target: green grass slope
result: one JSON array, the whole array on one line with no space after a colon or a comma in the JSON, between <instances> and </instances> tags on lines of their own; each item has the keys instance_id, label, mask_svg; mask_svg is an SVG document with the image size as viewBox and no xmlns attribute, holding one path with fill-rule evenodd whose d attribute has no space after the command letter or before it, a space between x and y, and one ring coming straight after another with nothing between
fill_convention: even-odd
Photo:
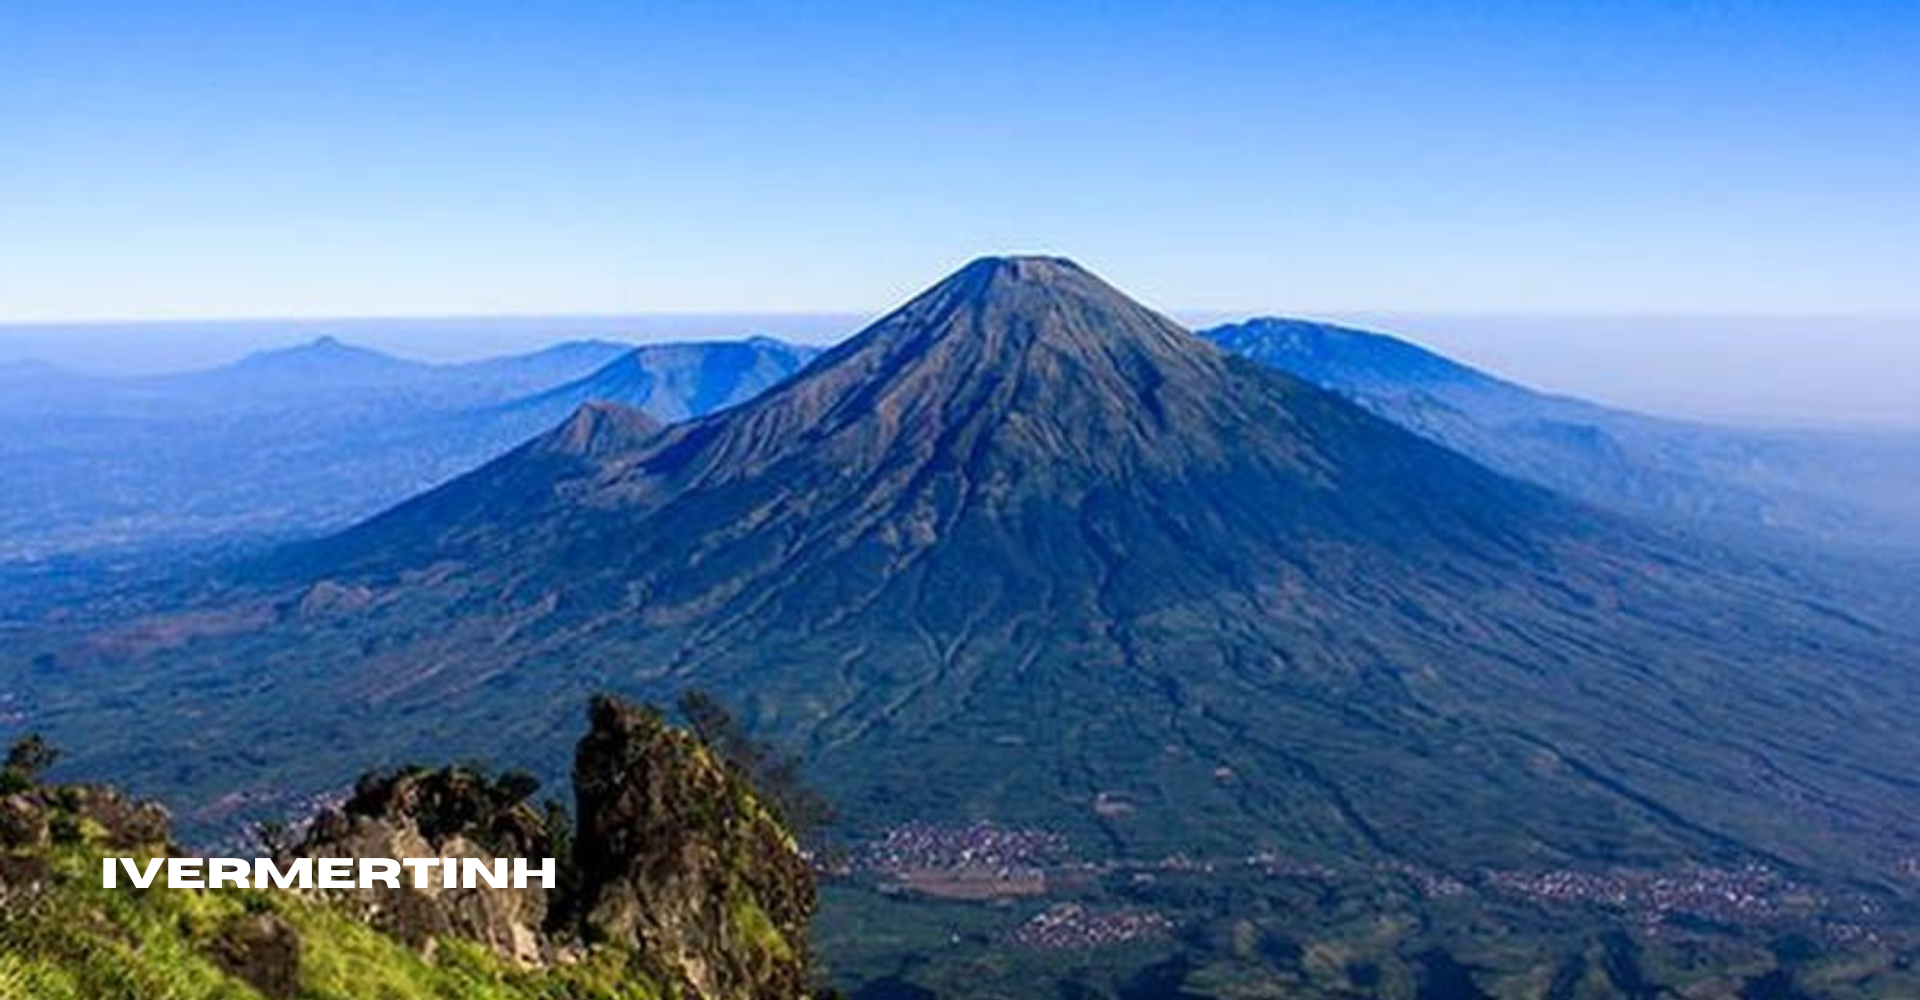
<instances>
[{"instance_id":1,"label":"green grass slope","mask_svg":"<svg viewBox=\"0 0 1920 1000\"><path fill-rule=\"evenodd\" d=\"M100 847L74 843L46 854L48 886L29 900L11 900L0 914L0 998L7 1000L244 1000L273 995L321 1000L655 1000L661 994L611 952L599 952L580 964L547 970L516 968L475 943L443 939L429 958L322 903L275 891L241 890L105 889L100 886ZM297 957L288 992L264 993L233 969L230 955L241 926L262 914L279 919L297 935Z\"/></svg>"}]
</instances>

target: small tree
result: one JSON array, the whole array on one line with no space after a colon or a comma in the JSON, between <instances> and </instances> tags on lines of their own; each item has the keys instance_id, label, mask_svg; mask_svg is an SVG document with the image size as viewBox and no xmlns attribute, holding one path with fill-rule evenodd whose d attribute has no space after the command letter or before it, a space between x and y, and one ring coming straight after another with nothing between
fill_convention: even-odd
<instances>
[{"instance_id":1,"label":"small tree","mask_svg":"<svg viewBox=\"0 0 1920 1000\"><path fill-rule=\"evenodd\" d=\"M734 716L712 696L694 689L683 694L677 706L691 731L737 775L751 785L768 808L798 839L806 839L837 818L829 799L804 781L799 758L779 752L769 744L750 738Z\"/></svg>"},{"instance_id":2,"label":"small tree","mask_svg":"<svg viewBox=\"0 0 1920 1000\"><path fill-rule=\"evenodd\" d=\"M748 738L733 715L716 699L702 691L691 690L684 693L678 703L679 710L694 734L725 761L750 774L758 769L764 748Z\"/></svg>"},{"instance_id":3,"label":"small tree","mask_svg":"<svg viewBox=\"0 0 1920 1000\"><path fill-rule=\"evenodd\" d=\"M270 858L278 859L291 854L293 845L290 826L282 819L267 819L254 824L253 831L255 840L264 853Z\"/></svg>"},{"instance_id":4,"label":"small tree","mask_svg":"<svg viewBox=\"0 0 1920 1000\"><path fill-rule=\"evenodd\" d=\"M555 859L557 871L553 891L549 893L549 907L546 926L549 931L573 927L573 921L578 917L577 908L581 882L580 862L576 852L576 830L571 814L558 799L549 798L544 802L542 824L550 856Z\"/></svg>"},{"instance_id":5,"label":"small tree","mask_svg":"<svg viewBox=\"0 0 1920 1000\"><path fill-rule=\"evenodd\" d=\"M4 765L0 765L0 793L10 793L29 789L38 784L40 778L59 758L60 752L38 734L31 734L16 741L8 751Z\"/></svg>"},{"instance_id":6,"label":"small tree","mask_svg":"<svg viewBox=\"0 0 1920 1000\"><path fill-rule=\"evenodd\" d=\"M496 805L502 808L511 807L527 800L541 787L541 782L526 770L514 769L506 772L494 780L492 792Z\"/></svg>"}]
</instances>

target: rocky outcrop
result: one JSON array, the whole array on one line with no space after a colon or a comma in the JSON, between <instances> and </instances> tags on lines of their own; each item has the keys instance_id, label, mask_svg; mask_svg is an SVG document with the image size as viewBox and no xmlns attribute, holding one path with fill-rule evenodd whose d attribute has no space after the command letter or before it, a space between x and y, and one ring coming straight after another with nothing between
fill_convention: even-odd
<instances>
[{"instance_id":1,"label":"rocky outcrop","mask_svg":"<svg viewBox=\"0 0 1920 1000\"><path fill-rule=\"evenodd\" d=\"M414 770L365 776L344 806L317 817L295 853L306 857L391 858L472 858L490 866L500 859L541 859L552 855L550 839L541 816L522 800L533 786L510 778L492 780L472 769L455 767L431 771ZM545 933L550 906L549 891L535 884L525 888L444 888L434 881L418 889L405 877L400 888L381 887L327 893L364 920L419 949L429 952L437 939L451 933L486 945L500 954L524 965L541 964L553 958L554 946Z\"/></svg>"},{"instance_id":2,"label":"rocky outcrop","mask_svg":"<svg viewBox=\"0 0 1920 1000\"><path fill-rule=\"evenodd\" d=\"M169 814L157 804L134 800L113 789L94 785L66 785L58 786L31 786L0 799L0 851L26 851L46 846L52 840L78 841L83 838L109 848L165 854L171 833Z\"/></svg>"},{"instance_id":3,"label":"rocky outcrop","mask_svg":"<svg viewBox=\"0 0 1920 1000\"><path fill-rule=\"evenodd\" d=\"M392 887L233 897L220 890L186 908L172 892L142 895L140 904L169 915L114 929L90 916L97 907L75 888L93 878L93 864L64 868L48 863L66 849L105 856L174 854L166 812L98 786L47 786L15 774L0 799L0 954L27 941L36 956L57 963L89 963L91 951L60 952L56 940L75 920L123 944L140 944L139 934L173 934L180 949L155 948L155 963L167 966L187 951L268 999L312 995L312 976L366 976L367 970L341 969L339 917L311 921L316 902L383 932L352 947L384 951L384 961L440 966L441 942L454 936L484 945L503 976L540 996L574 995L561 985L605 969L639 992L691 1000L800 1000L811 993L806 929L816 903L810 865L744 777L692 734L667 725L658 712L602 697L591 705L591 729L579 746L574 768L578 826L527 803L538 783L522 773L492 777L474 768L408 769L367 775L344 803L317 816L284 855L315 858L473 858L486 865L556 858L555 886L445 888L435 879L416 889L408 872ZM468 948L455 969L476 959ZM87 975L113 976L89 964Z\"/></svg>"},{"instance_id":4,"label":"rocky outcrop","mask_svg":"<svg viewBox=\"0 0 1920 1000\"><path fill-rule=\"evenodd\" d=\"M48 810L35 797L21 793L0 798L0 848L29 850L45 846L51 836Z\"/></svg>"},{"instance_id":5,"label":"rocky outcrop","mask_svg":"<svg viewBox=\"0 0 1920 1000\"><path fill-rule=\"evenodd\" d=\"M0 907L13 905L14 900L38 891L49 873L43 851L50 844L52 811L40 796L25 791L0 798Z\"/></svg>"},{"instance_id":6,"label":"rocky outcrop","mask_svg":"<svg viewBox=\"0 0 1920 1000\"><path fill-rule=\"evenodd\" d=\"M579 825L576 858L582 889L578 912L588 939L629 942L652 963L654 973L695 996L733 1000L780 1000L807 995L807 924L816 902L811 870L788 834L759 803L745 783L692 736L665 724L657 712L602 698L592 705L590 733L579 744L574 775Z\"/></svg>"},{"instance_id":7,"label":"rocky outcrop","mask_svg":"<svg viewBox=\"0 0 1920 1000\"><path fill-rule=\"evenodd\" d=\"M588 947L612 947L630 956L642 972L681 996L711 1000L782 1000L809 995L807 926L816 902L811 869L787 831L762 805L749 783L691 734L668 725L657 711L602 697L592 704L589 734L579 743L574 769L577 829L562 831L525 802L535 786L523 776L492 779L468 767L369 775L344 805L317 818L294 853L310 857L472 857L489 864L496 859L539 859L559 854L560 884L555 887L447 889L379 888L329 893L363 919L425 952L449 933L478 942L525 966L570 962Z\"/></svg>"},{"instance_id":8,"label":"rocky outcrop","mask_svg":"<svg viewBox=\"0 0 1920 1000\"><path fill-rule=\"evenodd\" d=\"M49 852L54 846L87 843L112 852L163 855L169 852L170 824L167 812L156 804L136 801L110 788L90 785L41 786L18 776L8 783L18 789L0 798L0 910L43 892L55 872L49 863Z\"/></svg>"},{"instance_id":9,"label":"rocky outcrop","mask_svg":"<svg viewBox=\"0 0 1920 1000\"><path fill-rule=\"evenodd\" d=\"M101 843L113 849L161 854L167 853L172 833L170 815L157 803L133 799L115 789L102 786L81 786L63 786L57 790L62 806L73 814L80 823L89 825L88 832Z\"/></svg>"}]
</instances>

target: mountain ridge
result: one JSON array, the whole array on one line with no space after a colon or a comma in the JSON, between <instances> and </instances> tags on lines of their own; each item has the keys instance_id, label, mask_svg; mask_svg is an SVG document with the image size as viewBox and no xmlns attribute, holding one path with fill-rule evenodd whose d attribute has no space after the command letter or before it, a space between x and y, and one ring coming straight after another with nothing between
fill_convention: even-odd
<instances>
[{"instance_id":1,"label":"mountain ridge","mask_svg":"<svg viewBox=\"0 0 1920 1000\"><path fill-rule=\"evenodd\" d=\"M1911 498L1920 492L1920 437L1708 426L1616 409L1569 396L1539 392L1385 334L1307 321L1265 317L1202 331L1201 336L1233 352L1340 393L1385 418L1510 475L1615 511L1691 527L1709 527L1737 544L1746 536L1871 552L1893 549L1920 553L1920 507Z\"/></svg>"},{"instance_id":2,"label":"mountain ridge","mask_svg":"<svg viewBox=\"0 0 1920 1000\"><path fill-rule=\"evenodd\" d=\"M0 582L2 588L60 558L101 577L119 577L130 560L146 564L214 551L257 551L273 542L339 530L492 459L558 424L582 404L599 398L647 404L657 418L681 419L747 398L800 367L812 352L760 337L746 341L634 346L603 341L571 341L529 353L471 362L433 364L394 357L337 341L260 354L234 364L179 374L114 378L25 378L0 399L0 429L14 444L0 455L0 475L12 488L0 500ZM635 357L648 391L638 397L592 382Z\"/></svg>"},{"instance_id":3,"label":"mountain ridge","mask_svg":"<svg viewBox=\"0 0 1920 1000\"><path fill-rule=\"evenodd\" d=\"M1787 576L1641 529L1493 472L1303 382L1228 356L1069 264L990 260L967 266L754 401L556 463L526 448L291 558L230 592L251 601L314 581L366 592L366 601L159 654L159 673L229 694L232 717L202 735L212 740L292 690L331 691L353 709L314 728L358 731L395 712L416 721L404 738L478 749L461 720L492 718L488 732L539 747L554 723L542 706L589 683L653 696L696 684L738 698L759 727L805 748L826 782L880 822L930 815L987 815L1059 826L1124 855L1249 844L1470 866L1523 857L1741 858L1859 873L1875 868L1773 827L1725 778L1739 754L1706 735L1720 717L1738 747L1762 718L1777 741L1819 722L1899 740L1856 696L1903 704L1903 682L1880 670L1876 634L1793 592ZM1821 822L1860 812L1920 816L1916 803L1851 754L1795 743L1768 756L1793 771L1858 767ZM1460 774L1474 775L1494 826L1445 804ZM1849 695L1804 699L1794 720L1766 706L1819 677ZM227 671L242 663L279 679L267 699ZM1889 851L1900 836L1877 825L1853 835ZM501 719L503 691L524 717Z\"/></svg>"},{"instance_id":4,"label":"mountain ridge","mask_svg":"<svg viewBox=\"0 0 1920 1000\"><path fill-rule=\"evenodd\" d=\"M663 423L684 420L746 401L805 366L818 351L757 335L739 341L704 341L636 346L576 379L508 404L509 409L539 409L598 401L617 403L646 410Z\"/></svg>"},{"instance_id":5,"label":"mountain ridge","mask_svg":"<svg viewBox=\"0 0 1920 1000\"><path fill-rule=\"evenodd\" d=\"M625 410L590 406L553 433L336 536L210 581L201 603L83 638L66 630L14 646L0 673L23 718L80 749L74 763L169 792L195 829L214 829L321 794L351 769L431 755L537 768L563 741L571 706L600 689L661 702L695 688L731 701L757 737L798 753L857 843L935 831L1018 831L1068 855L1041 890L1061 905L1159 905L1182 921L1164 981L1197 984L1223 970L1269 983L1275 967L1324 983L1326 997L1375 993L1365 968L1301 966L1308 925L1339 927L1340 940L1408 975L1458 953L1453 982L1578 980L1595 944L1538 913L1569 885L1607 913L1575 927L1663 953L1663 970L1720 963L1793 933L1866 924L1895 933L1914 912L1910 871L1920 853L1920 789L1890 762L1920 755L1910 640L1788 568L1655 529L1504 476L1307 382L1225 353L1069 264L986 259L959 270L754 400L654 431ZM841 887L835 952L882 978L900 966L899 941L931 954L953 944L953 922L881 887ZM994 957L1022 912L1046 922L1019 903L968 918ZM978 994L980 962L955 957L930 976ZM1614 995L1646 995L1637 958L1608 965ZM1237 946L1248 923L1280 936L1254 960ZM184 744L201 752L188 769L160 751ZM1661 910L1676 885L1696 909Z\"/></svg>"}]
</instances>

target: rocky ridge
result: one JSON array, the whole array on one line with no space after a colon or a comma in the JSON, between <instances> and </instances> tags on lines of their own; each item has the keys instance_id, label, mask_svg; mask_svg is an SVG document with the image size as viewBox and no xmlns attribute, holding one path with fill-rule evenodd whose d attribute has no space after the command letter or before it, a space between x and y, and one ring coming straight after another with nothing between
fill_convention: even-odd
<instances>
[{"instance_id":1,"label":"rocky ridge","mask_svg":"<svg viewBox=\"0 0 1920 1000\"><path fill-rule=\"evenodd\" d=\"M176 890L137 893L99 888L99 856L179 856L164 809L97 786L46 785L10 776L0 813L0 996L100 996L97 985L68 995L59 986L125 975L123 949L134 949L138 974L171 983L240 980L264 996L414 996L380 990L397 968L418 969L409 982L458 981L477 967L497 982L527 989L498 995L776 1000L808 996L812 981L805 933L816 902L811 871L794 844L743 779L692 736L672 727L654 710L598 698L577 762L579 835L558 811L541 812L525 801L536 785L519 774L492 778L473 768L411 769L365 776L345 803L316 817L280 855L288 857L536 859L559 855L557 887L442 889L437 887L322 891ZM231 994L180 991L180 998Z\"/></svg>"}]
</instances>

